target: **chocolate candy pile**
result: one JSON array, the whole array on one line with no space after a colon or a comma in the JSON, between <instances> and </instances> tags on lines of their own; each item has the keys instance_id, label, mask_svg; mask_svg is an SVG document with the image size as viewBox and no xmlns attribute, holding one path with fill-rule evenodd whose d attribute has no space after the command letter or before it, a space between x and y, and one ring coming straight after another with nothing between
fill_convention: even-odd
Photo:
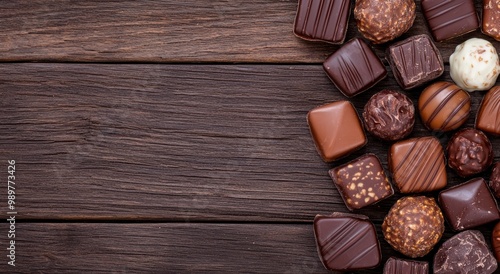
<instances>
[{"instance_id":1,"label":"chocolate candy pile","mask_svg":"<svg viewBox=\"0 0 500 274\"><path fill-rule=\"evenodd\" d=\"M331 169L329 173L348 210L353 211L368 207L393 195L396 190L404 196L393 205L383 221L382 232L385 241L397 251L410 259L391 257L385 262L384 273L429 273L429 262L417 260L437 248L431 269L435 273L494 273L500 258L500 221L494 228L492 238L493 254L481 232L472 229L485 224L500 220L500 214L495 197L500 198L500 162L494 163L494 149L489 139L500 137L500 86L494 86L500 71L499 57L494 46L484 39L472 38L457 46L450 58L450 76L455 83L441 81L431 82L444 73L444 63L440 53L433 41L443 41L477 30L481 25L472 0L437 1L433 0L421 0L421 8L433 38L423 34L410 37L387 46L386 57L396 81L404 91L427 85L420 94L417 108L402 91L384 90L374 94L366 104L361 119L352 103L347 100L336 101L311 109L306 118L318 153L325 162L337 161L368 144L365 130L378 139L392 143L387 154L389 175L376 155L367 154ZM345 97L350 98L376 86L388 73L382 61L371 49L370 43L381 44L394 40L412 27L415 17L416 3L412 0L355 0L354 15L359 32L367 40L356 38L344 43L351 9L351 0L299 0L293 33L303 39L343 45L325 60L323 67L328 77ZM336 212L329 216L316 216L314 220L314 232L320 260L327 269L337 271L353 271L377 267L383 260L375 226L365 215ZM500 41L500 1L483 0L482 32ZM444 149L436 136L406 138L413 132L417 112L424 126L431 132L455 131ZM471 114L471 91L488 90L476 115L475 128L461 128ZM451 170L466 180L461 184L447 187L447 163ZM445 222L456 234L438 246L445 229ZM478 176L487 170L493 166L489 182ZM438 199L426 196L436 194Z\"/></svg>"}]
</instances>

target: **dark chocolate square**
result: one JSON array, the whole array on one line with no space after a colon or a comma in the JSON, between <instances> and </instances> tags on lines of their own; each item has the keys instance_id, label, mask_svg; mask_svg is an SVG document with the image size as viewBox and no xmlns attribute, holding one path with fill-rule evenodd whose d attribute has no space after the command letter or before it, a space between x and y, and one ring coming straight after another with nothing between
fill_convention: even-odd
<instances>
[{"instance_id":1,"label":"dark chocolate square","mask_svg":"<svg viewBox=\"0 0 500 274\"><path fill-rule=\"evenodd\" d=\"M350 271L373 268L379 265L381 260L381 255L380 246L374 225L370 222L366 216L362 215L339 213L333 213L331 216L325 216L317 215L314 220L314 232L319 256L325 268L334 271Z\"/></svg>"},{"instance_id":2,"label":"dark chocolate square","mask_svg":"<svg viewBox=\"0 0 500 274\"><path fill-rule=\"evenodd\" d=\"M471 228L500 219L500 213L499 213L496 201L483 178L475 178L464 183L440 192L438 199L446 219L454 231L459 231Z\"/></svg>"},{"instance_id":3,"label":"dark chocolate square","mask_svg":"<svg viewBox=\"0 0 500 274\"><path fill-rule=\"evenodd\" d=\"M340 44L344 42L346 34L350 12L351 0L299 0L294 26L294 33L299 37L306 40L316 40L323 41L335 44Z\"/></svg>"},{"instance_id":4,"label":"dark chocolate square","mask_svg":"<svg viewBox=\"0 0 500 274\"><path fill-rule=\"evenodd\" d=\"M348 101L337 101L332 103L317 107L310 111L307 116L307 121L309 125L311 134L316 146L318 152L325 162L333 161L349 154L365 145L367 141L361 122L353 105Z\"/></svg>"},{"instance_id":5,"label":"dark chocolate square","mask_svg":"<svg viewBox=\"0 0 500 274\"><path fill-rule=\"evenodd\" d=\"M390 183L378 158L373 154L366 154L348 163L330 170L329 173L334 182L346 205L349 210L360 209L366 206L373 204L394 194L394 191Z\"/></svg>"},{"instance_id":6,"label":"dark chocolate square","mask_svg":"<svg viewBox=\"0 0 500 274\"><path fill-rule=\"evenodd\" d=\"M453 38L472 31L476 30L479 26L478 16L477 16L473 0L449 0L445 1L441 0L422 0L421 3L422 7L422 11L427 21L433 36L436 41L441 41Z\"/></svg>"},{"instance_id":7,"label":"dark chocolate square","mask_svg":"<svg viewBox=\"0 0 500 274\"><path fill-rule=\"evenodd\" d=\"M413 36L390 46L387 53L389 63L391 67L396 80L401 87L406 90L419 86L440 76L444 70L444 66L442 58L438 49L431 40L429 36L423 34L419 35Z\"/></svg>"},{"instance_id":8,"label":"dark chocolate square","mask_svg":"<svg viewBox=\"0 0 500 274\"><path fill-rule=\"evenodd\" d=\"M345 96L350 97L354 96L368 89L386 77L387 73L386 69L382 62L378 57L364 41L358 38L351 40L327 58L327 60L323 63L323 67L328 76L335 85Z\"/></svg>"},{"instance_id":9,"label":"dark chocolate square","mask_svg":"<svg viewBox=\"0 0 500 274\"><path fill-rule=\"evenodd\" d=\"M429 274L429 266L428 262L423 261L407 260L402 259L393 257L390 257L386 262L384 266L383 274Z\"/></svg>"}]
</instances>

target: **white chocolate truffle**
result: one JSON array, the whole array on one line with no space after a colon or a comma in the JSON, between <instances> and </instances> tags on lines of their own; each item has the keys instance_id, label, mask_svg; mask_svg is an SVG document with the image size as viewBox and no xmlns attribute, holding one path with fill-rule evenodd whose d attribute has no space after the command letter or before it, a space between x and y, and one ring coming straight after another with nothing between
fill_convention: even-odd
<instances>
[{"instance_id":1,"label":"white chocolate truffle","mask_svg":"<svg viewBox=\"0 0 500 274\"><path fill-rule=\"evenodd\" d=\"M470 92L477 90L488 90L494 85L500 72L500 67L498 55L493 45L486 40L477 38L472 38L457 46L454 52L450 57L450 76L459 87Z\"/></svg>"}]
</instances>

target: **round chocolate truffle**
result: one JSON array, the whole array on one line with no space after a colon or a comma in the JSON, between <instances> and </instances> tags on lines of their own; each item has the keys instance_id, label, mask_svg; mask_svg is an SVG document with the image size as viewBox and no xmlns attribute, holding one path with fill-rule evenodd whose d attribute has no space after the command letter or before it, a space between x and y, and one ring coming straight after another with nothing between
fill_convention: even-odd
<instances>
[{"instance_id":1,"label":"round chocolate truffle","mask_svg":"<svg viewBox=\"0 0 500 274\"><path fill-rule=\"evenodd\" d=\"M471 128L467 128L459 131L454 134L449 141L447 148L448 162L449 167L456 171L461 177L467 177L481 172L487 169L493 163L493 150L492 145L487 136L481 131Z\"/></svg>"},{"instance_id":2,"label":"round chocolate truffle","mask_svg":"<svg viewBox=\"0 0 500 274\"><path fill-rule=\"evenodd\" d=\"M500 162L496 162L493 167L493 169L490 177L489 186L492 191L497 198L500 198Z\"/></svg>"},{"instance_id":3,"label":"round chocolate truffle","mask_svg":"<svg viewBox=\"0 0 500 274\"><path fill-rule=\"evenodd\" d=\"M364 111L362 115L364 119L366 130L376 137L383 140L392 141L402 139L407 136L412 132L415 120L415 109L411 100L405 95L396 91L388 90L382 90L372 96L365 106Z\"/></svg>"},{"instance_id":4,"label":"round chocolate truffle","mask_svg":"<svg viewBox=\"0 0 500 274\"><path fill-rule=\"evenodd\" d=\"M450 68L450 75L453 80L458 86L467 91L484 90L490 89L495 83L500 72L500 64L498 55L494 46L487 40L476 38L472 38L457 46L454 52L449 58Z\"/></svg>"},{"instance_id":5,"label":"round chocolate truffle","mask_svg":"<svg viewBox=\"0 0 500 274\"><path fill-rule=\"evenodd\" d=\"M414 258L421 257L429 253L442 236L444 231L444 220L443 215L434 198L422 196L410 197L402 197L391 208L382 225L382 231L387 242L396 250L407 256Z\"/></svg>"},{"instance_id":6,"label":"round chocolate truffle","mask_svg":"<svg viewBox=\"0 0 500 274\"><path fill-rule=\"evenodd\" d=\"M419 112L423 123L428 129L439 131L448 131L456 129L465 123L470 113L471 106L469 94L452 83L446 82L437 82L427 87L421 94L418 101Z\"/></svg>"},{"instance_id":7,"label":"round chocolate truffle","mask_svg":"<svg viewBox=\"0 0 500 274\"><path fill-rule=\"evenodd\" d=\"M412 26L416 16L415 10L416 6L414 0L356 0L355 4L354 13L358 29L363 36L371 41L375 44L381 44L392 40L400 36L408 30Z\"/></svg>"}]
</instances>

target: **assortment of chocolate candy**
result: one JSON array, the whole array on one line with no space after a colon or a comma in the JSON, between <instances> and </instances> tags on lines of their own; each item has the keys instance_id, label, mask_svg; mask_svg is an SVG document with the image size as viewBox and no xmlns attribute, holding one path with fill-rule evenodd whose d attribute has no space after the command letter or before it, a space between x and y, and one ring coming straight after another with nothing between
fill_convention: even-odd
<instances>
[{"instance_id":1,"label":"assortment of chocolate candy","mask_svg":"<svg viewBox=\"0 0 500 274\"><path fill-rule=\"evenodd\" d=\"M436 248L433 263L392 257L386 261L382 273L429 273L431 264L433 273L494 273L500 258L500 221L493 229L492 240L493 254L480 231L470 229L500 220L500 213L495 196L500 199L500 162L494 163L494 149L489 138L497 138L500 134L500 86L494 86L500 73L500 61L495 47L488 40L472 38L458 45L449 60L451 77L454 82L432 81L441 76L445 70L443 59L434 42L444 41L482 28L483 33L500 41L500 1L483 0L482 27L473 0L438 1L434 0L421 0L421 9L432 35L415 35L387 46L386 59L396 81L404 92L422 86L417 108L422 124L429 130L429 136L408 139L414 128L416 112L412 101L399 90L383 90L375 93L366 103L361 117L351 102L343 100L319 106L309 111L307 120L313 141L320 156L326 162L338 161L369 143L365 131L384 142L391 142L387 155L389 174L376 155L368 153L330 170L329 174L348 210L353 211L372 206L395 194L395 189L403 196L392 206L382 223L383 239L395 250L409 258L421 258ZM344 44L351 8L351 0L299 0L293 32L300 38L343 45L326 59L322 66L327 76L345 97L350 98L373 88L389 74L386 66L372 50L370 44L383 44L398 38L412 27L416 14L415 0L356 0L353 12L359 33L366 39L354 38ZM365 215L336 212L329 216L317 215L314 220L314 232L320 260L327 269L335 271L354 271L377 267L383 262L375 225ZM487 90L476 116L475 128L460 128L472 114L470 91ZM447 185L447 164L451 171L468 180L458 185ZM455 130L444 149L439 139L430 133L442 134ZM456 234L440 244L445 228L445 222ZM479 177L491 170L489 181Z\"/></svg>"}]
</instances>

